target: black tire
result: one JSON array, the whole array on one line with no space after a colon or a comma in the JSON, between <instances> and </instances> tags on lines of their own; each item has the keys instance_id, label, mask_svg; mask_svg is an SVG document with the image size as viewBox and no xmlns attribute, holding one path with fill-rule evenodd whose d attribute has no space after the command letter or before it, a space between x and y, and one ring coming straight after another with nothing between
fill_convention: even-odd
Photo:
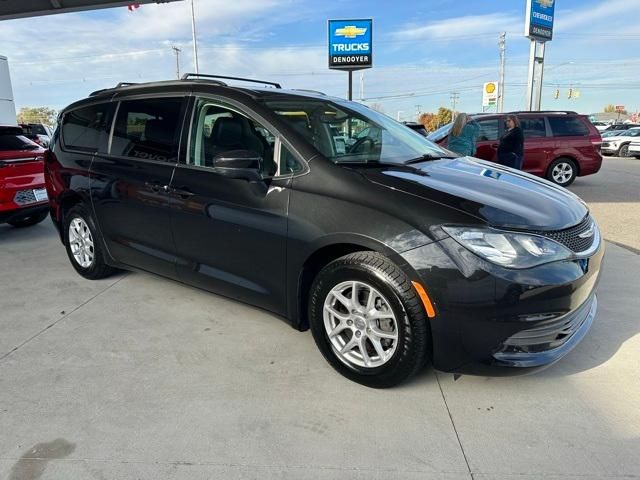
<instances>
[{"instance_id":1,"label":"black tire","mask_svg":"<svg viewBox=\"0 0 640 480\"><path fill-rule=\"evenodd\" d=\"M104 252L103 241L99 234L92 217L84 206L80 205L75 205L65 214L63 225L63 238L66 250L71 263L76 271L85 278L93 280L104 278L114 273L116 269L106 264L104 260ZM79 264L72 253L69 238L69 231L71 223L76 218L81 219L87 226L93 240L93 259L90 265L86 268Z\"/></svg>"},{"instance_id":2,"label":"black tire","mask_svg":"<svg viewBox=\"0 0 640 480\"><path fill-rule=\"evenodd\" d=\"M619 157L629 157L629 144L623 144L619 149L617 155Z\"/></svg>"},{"instance_id":3,"label":"black tire","mask_svg":"<svg viewBox=\"0 0 640 480\"><path fill-rule=\"evenodd\" d=\"M578 170L577 166L574 160L567 158L562 157L555 160L549 165L546 175L546 178L552 182L563 187L566 187L572 184L577 176ZM561 168L568 168L572 171L569 177L563 176L566 180L561 180L562 176L558 175L555 171L556 167Z\"/></svg>"},{"instance_id":4,"label":"black tire","mask_svg":"<svg viewBox=\"0 0 640 480\"><path fill-rule=\"evenodd\" d=\"M8 222L11 226L18 228L22 228L32 226L41 222L46 219L49 213L47 209L43 211L39 212L32 215Z\"/></svg>"},{"instance_id":5,"label":"black tire","mask_svg":"<svg viewBox=\"0 0 640 480\"><path fill-rule=\"evenodd\" d=\"M315 279L311 288L309 304L309 313L310 325L314 339L320 351L333 368L346 377L358 383L375 388L385 388L394 386L406 380L420 370L431 356L431 338L430 329L424 308L418 295L407 276L385 256L375 252L357 252L340 258L325 266ZM385 297L397 320L397 344L393 353L385 363L376 367L359 366L339 358L337 350L332 344L325 326L323 313L325 301L332 289L343 282L360 281L374 288ZM352 331L346 334L356 335Z\"/></svg>"}]
</instances>

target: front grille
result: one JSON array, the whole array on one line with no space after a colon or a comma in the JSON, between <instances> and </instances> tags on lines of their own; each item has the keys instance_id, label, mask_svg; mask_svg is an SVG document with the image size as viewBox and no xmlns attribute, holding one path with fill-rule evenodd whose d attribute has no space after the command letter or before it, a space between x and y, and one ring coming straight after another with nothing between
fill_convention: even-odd
<instances>
[{"instance_id":1,"label":"front grille","mask_svg":"<svg viewBox=\"0 0 640 480\"><path fill-rule=\"evenodd\" d=\"M508 353L538 353L556 348L561 346L571 338L580 328L589 317L594 314L594 309L598 306L594 295L574 311L555 319L547 321L539 322L536 327L518 332L507 339L503 344L502 351Z\"/></svg>"},{"instance_id":2,"label":"front grille","mask_svg":"<svg viewBox=\"0 0 640 480\"><path fill-rule=\"evenodd\" d=\"M608 147L609 145L609 143L605 142L603 144L602 142L602 147Z\"/></svg>"},{"instance_id":3,"label":"front grille","mask_svg":"<svg viewBox=\"0 0 640 480\"><path fill-rule=\"evenodd\" d=\"M588 250L593 244L595 240L597 227L590 216L588 215L577 225L564 230L548 231L535 231L533 233L552 239L565 246L574 252L579 253ZM585 238L581 238L580 235L588 231L592 227L592 234Z\"/></svg>"},{"instance_id":4,"label":"front grille","mask_svg":"<svg viewBox=\"0 0 640 480\"><path fill-rule=\"evenodd\" d=\"M23 190L17 192L14 197L14 202L20 205L24 205L37 202L35 195L33 190Z\"/></svg>"}]
</instances>

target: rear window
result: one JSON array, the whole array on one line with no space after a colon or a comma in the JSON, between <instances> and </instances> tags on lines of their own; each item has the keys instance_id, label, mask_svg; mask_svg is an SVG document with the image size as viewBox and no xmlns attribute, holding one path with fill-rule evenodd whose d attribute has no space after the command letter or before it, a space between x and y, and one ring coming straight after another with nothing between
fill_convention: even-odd
<instances>
[{"instance_id":1,"label":"rear window","mask_svg":"<svg viewBox=\"0 0 640 480\"><path fill-rule=\"evenodd\" d=\"M155 98L140 100L122 101L118 110L110 154L149 160L177 162L179 137L181 121L182 98Z\"/></svg>"},{"instance_id":2,"label":"rear window","mask_svg":"<svg viewBox=\"0 0 640 480\"><path fill-rule=\"evenodd\" d=\"M582 120L578 117L570 117L550 116L548 118L553 134L558 137L569 136L584 136L589 134L588 128Z\"/></svg>"},{"instance_id":3,"label":"rear window","mask_svg":"<svg viewBox=\"0 0 640 480\"><path fill-rule=\"evenodd\" d=\"M45 129L45 127L41 124L28 124L31 129L31 133L33 134L44 135L48 135L48 133Z\"/></svg>"},{"instance_id":4,"label":"rear window","mask_svg":"<svg viewBox=\"0 0 640 480\"><path fill-rule=\"evenodd\" d=\"M540 117L530 117L524 118L520 117L520 124L525 138L538 137L546 137L546 128L544 118Z\"/></svg>"},{"instance_id":5,"label":"rear window","mask_svg":"<svg viewBox=\"0 0 640 480\"><path fill-rule=\"evenodd\" d=\"M109 133L109 126L107 120L109 104L105 103L77 109L69 112L64 115L62 127L62 136L65 147L71 149L87 152L97 152L104 143Z\"/></svg>"},{"instance_id":6,"label":"rear window","mask_svg":"<svg viewBox=\"0 0 640 480\"><path fill-rule=\"evenodd\" d=\"M0 132L0 151L8 151L30 149L38 149L39 147L30 141L26 138L20 135L5 133Z\"/></svg>"}]
</instances>

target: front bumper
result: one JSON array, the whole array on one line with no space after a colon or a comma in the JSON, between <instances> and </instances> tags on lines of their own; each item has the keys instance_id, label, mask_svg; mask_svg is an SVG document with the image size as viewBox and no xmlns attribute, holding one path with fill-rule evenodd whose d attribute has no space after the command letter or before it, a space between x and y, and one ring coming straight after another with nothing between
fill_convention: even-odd
<instances>
[{"instance_id":1,"label":"front bumper","mask_svg":"<svg viewBox=\"0 0 640 480\"><path fill-rule=\"evenodd\" d=\"M523 270L509 270L486 262L465 249L452 239L448 238L404 253L403 258L414 269L435 305L436 317L430 321L433 344L433 364L437 369L460 373L499 376L519 374L545 367L562 358L582 340L593 323L598 308L595 293L604 252L604 242L589 259L562 261Z\"/></svg>"}]
</instances>

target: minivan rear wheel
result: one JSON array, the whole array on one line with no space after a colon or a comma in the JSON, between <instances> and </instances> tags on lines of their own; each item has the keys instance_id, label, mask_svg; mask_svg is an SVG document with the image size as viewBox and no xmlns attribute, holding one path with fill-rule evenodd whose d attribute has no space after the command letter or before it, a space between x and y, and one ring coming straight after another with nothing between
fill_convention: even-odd
<instances>
[{"instance_id":1,"label":"minivan rear wheel","mask_svg":"<svg viewBox=\"0 0 640 480\"><path fill-rule=\"evenodd\" d=\"M575 179L577 175L577 168L576 164L572 159L566 158L558 158L551 163L547 171L547 179L558 185L565 187L569 186Z\"/></svg>"},{"instance_id":2,"label":"minivan rear wheel","mask_svg":"<svg viewBox=\"0 0 640 480\"><path fill-rule=\"evenodd\" d=\"M105 263L104 258L103 245L92 217L83 205L75 205L66 214L64 220L64 241L68 256L75 270L83 277L94 280L104 278L112 274L116 270Z\"/></svg>"},{"instance_id":3,"label":"minivan rear wheel","mask_svg":"<svg viewBox=\"0 0 640 480\"><path fill-rule=\"evenodd\" d=\"M430 356L431 340L425 312L419 298L410 281L402 271L385 256L374 252L357 252L340 258L327 265L317 276L312 286L309 305L309 320L314 340L323 355L333 368L349 379L370 387L385 388L399 384L417 372Z\"/></svg>"}]
</instances>

